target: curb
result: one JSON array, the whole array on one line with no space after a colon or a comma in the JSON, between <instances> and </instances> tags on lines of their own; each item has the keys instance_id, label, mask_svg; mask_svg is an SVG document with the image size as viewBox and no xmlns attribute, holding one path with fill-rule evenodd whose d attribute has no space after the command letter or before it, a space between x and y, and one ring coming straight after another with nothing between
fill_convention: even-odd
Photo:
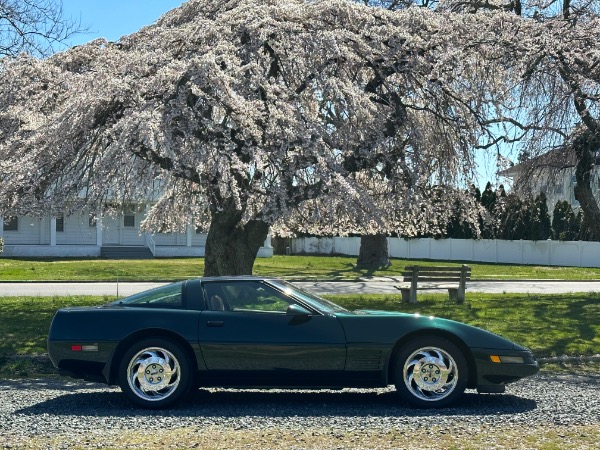
<instances>
[{"instance_id":1,"label":"curb","mask_svg":"<svg viewBox=\"0 0 600 450\"><path fill-rule=\"evenodd\" d=\"M538 362L543 364L560 363L579 363L600 362L600 353L599 355L585 356L574 356L564 355L555 357L537 358Z\"/></svg>"},{"instance_id":2,"label":"curb","mask_svg":"<svg viewBox=\"0 0 600 450\"><path fill-rule=\"evenodd\" d=\"M5 283L41 284L48 283L82 284L101 283L166 283L179 281L187 279L203 278L202 277L187 277L167 279L105 279L91 280L87 279L81 280L0 280L0 284ZM297 277L271 277L281 279L292 282L372 282L374 281L396 283L403 282L403 278L387 277L359 278L315 278L307 277L303 278ZM518 283L528 283L561 282L600 283L600 279L498 279L476 278L469 281L474 282L499 283L503 282ZM259 277L272 278L264 275L254 275Z\"/></svg>"}]
</instances>

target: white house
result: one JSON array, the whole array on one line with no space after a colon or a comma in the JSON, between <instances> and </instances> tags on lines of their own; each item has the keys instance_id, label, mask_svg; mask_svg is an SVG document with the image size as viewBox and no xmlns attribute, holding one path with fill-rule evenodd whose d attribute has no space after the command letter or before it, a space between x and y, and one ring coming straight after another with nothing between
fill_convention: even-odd
<instances>
[{"instance_id":1,"label":"white house","mask_svg":"<svg viewBox=\"0 0 600 450\"><path fill-rule=\"evenodd\" d=\"M550 151L544 154L499 172L499 175L512 180L512 188L518 192L526 191L535 196L542 192L546 195L548 208L551 215L557 201L567 201L576 211L579 207L579 203L575 198L574 189L576 185L575 171L577 162L576 157L573 153L559 149ZM591 178L591 187L595 197L600 199L600 153L596 158Z\"/></svg>"},{"instance_id":2,"label":"white house","mask_svg":"<svg viewBox=\"0 0 600 450\"><path fill-rule=\"evenodd\" d=\"M198 232L192 225L188 225L185 233L142 233L139 226L144 217L144 212L133 211L113 216L96 216L86 211L68 216L38 218L25 216L13 217L0 217L0 236L4 238L5 243L3 257L97 257L116 258L139 257L201 257L205 255L206 234ZM268 257L274 255L269 236L257 256Z\"/></svg>"}]
</instances>

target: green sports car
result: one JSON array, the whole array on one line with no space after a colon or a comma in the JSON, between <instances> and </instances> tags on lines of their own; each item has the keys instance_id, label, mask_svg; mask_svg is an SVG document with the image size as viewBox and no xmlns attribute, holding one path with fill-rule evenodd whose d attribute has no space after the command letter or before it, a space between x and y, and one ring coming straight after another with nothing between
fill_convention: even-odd
<instances>
[{"instance_id":1,"label":"green sports car","mask_svg":"<svg viewBox=\"0 0 600 450\"><path fill-rule=\"evenodd\" d=\"M538 372L538 364L529 350L492 333L455 321L404 313L365 310L350 311L282 280L256 277L219 277L196 279L170 284L97 307L64 308L57 312L49 329L48 348L50 358L61 374L120 386L125 395L136 404L148 408L163 408L174 404L194 387L269 387L306 388L383 387L393 383L402 398L418 408L445 407L458 399L467 387L483 393L502 393L506 384Z\"/></svg>"}]
</instances>

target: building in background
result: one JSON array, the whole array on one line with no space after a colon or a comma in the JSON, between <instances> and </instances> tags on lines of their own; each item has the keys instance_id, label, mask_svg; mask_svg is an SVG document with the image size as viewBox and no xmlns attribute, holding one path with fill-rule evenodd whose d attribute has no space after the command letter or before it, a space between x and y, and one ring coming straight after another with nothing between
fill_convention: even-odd
<instances>
[{"instance_id":1,"label":"building in background","mask_svg":"<svg viewBox=\"0 0 600 450\"><path fill-rule=\"evenodd\" d=\"M499 176L506 177L512 181L512 191L519 193L530 193L533 197L542 192L546 195L548 208L551 213L558 201L567 201L576 211L579 207L579 203L575 198L574 189L576 185L576 178L575 173L577 161L574 152L561 149L556 149L539 156L524 161L498 173ZM595 197L600 199L600 154L596 154L595 165L591 180L591 187Z\"/></svg>"},{"instance_id":2,"label":"building in background","mask_svg":"<svg viewBox=\"0 0 600 450\"><path fill-rule=\"evenodd\" d=\"M199 231L191 224L187 226L185 233L144 233L140 231L140 222L144 219L145 211L132 209L121 214L108 216L96 215L87 211L67 216L38 218L25 216L0 217L0 237L4 238L5 243L3 257L95 257L116 258L173 257L203 257L205 252L206 234ZM273 253L269 236L257 256L262 257L270 257Z\"/></svg>"}]
</instances>

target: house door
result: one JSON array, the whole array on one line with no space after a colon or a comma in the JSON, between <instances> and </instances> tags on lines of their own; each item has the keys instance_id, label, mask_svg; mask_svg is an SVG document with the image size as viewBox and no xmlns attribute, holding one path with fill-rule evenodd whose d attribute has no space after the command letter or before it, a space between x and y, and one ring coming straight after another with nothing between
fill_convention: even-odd
<instances>
[{"instance_id":1,"label":"house door","mask_svg":"<svg viewBox=\"0 0 600 450\"><path fill-rule=\"evenodd\" d=\"M121 245L120 233L121 235L120 224L120 217L115 217L105 216L102 221L103 229L103 245Z\"/></svg>"}]
</instances>

